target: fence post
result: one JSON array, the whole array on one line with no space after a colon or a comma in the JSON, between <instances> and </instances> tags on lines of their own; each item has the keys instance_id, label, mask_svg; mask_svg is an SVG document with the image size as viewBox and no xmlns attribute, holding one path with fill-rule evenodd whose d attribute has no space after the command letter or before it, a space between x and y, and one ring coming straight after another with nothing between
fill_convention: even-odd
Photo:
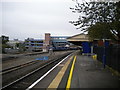
<instances>
[{"instance_id":1,"label":"fence post","mask_svg":"<svg viewBox=\"0 0 120 90\"><path fill-rule=\"evenodd\" d=\"M105 39L103 39L103 44L104 42L103 49L103 66L105 69L106 65L106 60L105 47Z\"/></svg>"},{"instance_id":2,"label":"fence post","mask_svg":"<svg viewBox=\"0 0 120 90\"><path fill-rule=\"evenodd\" d=\"M103 65L104 69L106 65L106 58L105 51L105 47L104 45L103 52Z\"/></svg>"}]
</instances>

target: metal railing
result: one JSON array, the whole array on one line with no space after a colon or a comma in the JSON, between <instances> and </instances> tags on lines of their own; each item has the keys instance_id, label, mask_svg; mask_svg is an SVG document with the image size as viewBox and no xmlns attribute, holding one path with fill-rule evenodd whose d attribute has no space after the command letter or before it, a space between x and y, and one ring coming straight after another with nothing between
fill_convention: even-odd
<instances>
[{"instance_id":1,"label":"metal railing","mask_svg":"<svg viewBox=\"0 0 120 90\"><path fill-rule=\"evenodd\" d=\"M96 55L97 53L97 60L98 60L104 64L105 67L106 65L118 71L119 73L120 71L120 45L109 45L111 46L103 47L94 47L93 51Z\"/></svg>"}]
</instances>

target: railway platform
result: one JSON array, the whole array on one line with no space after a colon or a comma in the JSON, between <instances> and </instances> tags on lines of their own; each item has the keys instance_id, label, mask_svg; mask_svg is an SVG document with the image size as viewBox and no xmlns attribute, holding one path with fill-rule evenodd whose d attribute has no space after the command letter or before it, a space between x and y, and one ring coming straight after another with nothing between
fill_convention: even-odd
<instances>
[{"instance_id":1,"label":"railway platform","mask_svg":"<svg viewBox=\"0 0 120 90\"><path fill-rule=\"evenodd\" d=\"M102 64L101 64L97 61L93 60L92 57L83 55L79 55L81 54L78 51L77 53L71 56L70 56L65 60L59 64L50 72L48 70L49 74L46 74L44 78L44 75L42 79L41 78L34 82L27 90L34 88L48 88L48 89L49 90L49 88L67 88L66 90L68 90L70 88L120 88L120 77L119 77L115 75L108 69L104 69Z\"/></svg>"}]
</instances>

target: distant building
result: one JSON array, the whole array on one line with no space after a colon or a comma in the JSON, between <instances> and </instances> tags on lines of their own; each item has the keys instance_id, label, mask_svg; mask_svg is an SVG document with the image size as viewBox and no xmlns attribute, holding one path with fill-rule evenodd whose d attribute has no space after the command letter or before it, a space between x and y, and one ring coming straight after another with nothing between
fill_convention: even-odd
<instances>
[{"instance_id":1,"label":"distant building","mask_svg":"<svg viewBox=\"0 0 120 90\"><path fill-rule=\"evenodd\" d=\"M70 44L67 40L68 36L51 36L50 33L45 33L45 38L43 46L43 52L47 52L51 49L56 50L64 50L69 49L69 48L71 44L71 42Z\"/></svg>"},{"instance_id":2,"label":"distant building","mask_svg":"<svg viewBox=\"0 0 120 90\"><path fill-rule=\"evenodd\" d=\"M68 49L70 45L70 44L67 40L68 36L51 36L51 42L54 48L54 49L59 50L60 49L61 50Z\"/></svg>"},{"instance_id":3,"label":"distant building","mask_svg":"<svg viewBox=\"0 0 120 90\"><path fill-rule=\"evenodd\" d=\"M15 40L10 40L6 43L10 46L14 48L12 49L18 49L17 45L15 45L19 43L23 43L25 42L17 39L13 39Z\"/></svg>"},{"instance_id":4,"label":"distant building","mask_svg":"<svg viewBox=\"0 0 120 90\"><path fill-rule=\"evenodd\" d=\"M25 46L28 52L29 51L42 51L43 47L43 40L42 39L38 39L28 38L29 39L25 39Z\"/></svg>"},{"instance_id":5,"label":"distant building","mask_svg":"<svg viewBox=\"0 0 120 90\"><path fill-rule=\"evenodd\" d=\"M65 50L69 49L72 44L73 46L73 44L67 41L67 38L70 36L51 36L51 34L49 33L45 33L45 39L43 40L39 39L29 38L25 40L25 46L28 52L29 51L37 51L50 52L48 51L52 49L55 50Z\"/></svg>"}]
</instances>

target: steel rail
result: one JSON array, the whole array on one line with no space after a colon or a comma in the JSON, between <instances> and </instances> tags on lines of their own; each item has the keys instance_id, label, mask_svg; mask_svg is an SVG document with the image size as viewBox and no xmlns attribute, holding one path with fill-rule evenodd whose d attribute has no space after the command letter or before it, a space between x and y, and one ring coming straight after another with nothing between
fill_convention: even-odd
<instances>
[{"instance_id":1,"label":"steel rail","mask_svg":"<svg viewBox=\"0 0 120 90\"><path fill-rule=\"evenodd\" d=\"M8 68L1 71L0 70L0 75L3 74L4 74L17 70L29 65L37 63L37 61L32 61L19 65Z\"/></svg>"}]
</instances>

